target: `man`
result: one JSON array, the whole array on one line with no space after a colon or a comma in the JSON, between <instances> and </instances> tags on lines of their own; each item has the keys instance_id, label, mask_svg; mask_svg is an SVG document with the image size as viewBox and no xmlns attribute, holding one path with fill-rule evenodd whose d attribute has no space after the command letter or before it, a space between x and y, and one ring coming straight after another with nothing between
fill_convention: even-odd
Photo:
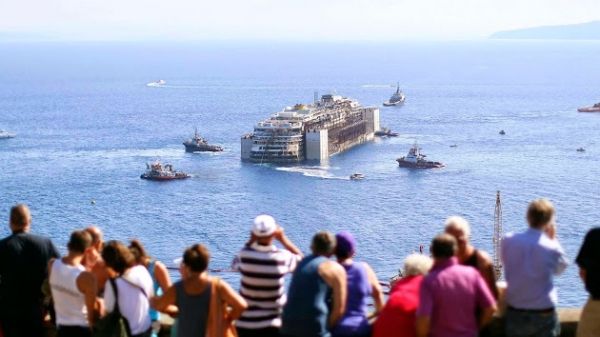
<instances>
[{"instance_id":1,"label":"man","mask_svg":"<svg viewBox=\"0 0 600 337\"><path fill-rule=\"evenodd\" d=\"M286 300L284 285L284 276L294 270L302 255L301 251L285 236L283 229L277 225L275 219L268 215L259 215L254 220L249 241L233 260L232 269L238 271L242 274L241 280L240 293L249 305L236 322L239 337L265 337L278 336L281 325L281 312ZM275 240L279 241L285 249L280 249L272 243Z\"/></svg>"},{"instance_id":2,"label":"man","mask_svg":"<svg viewBox=\"0 0 600 337\"><path fill-rule=\"evenodd\" d=\"M506 296L507 309L506 316L506 335L513 337L558 336L560 332L560 327L555 307L557 303L557 295L553 283L553 277L562 273L567 268L567 260L563 250L556 237L556 228L554 224L554 207L548 200L544 199L533 200L529 205L526 218L530 228L526 231L518 234L508 233L502 241L501 252L507 285Z\"/></svg>"},{"instance_id":3,"label":"man","mask_svg":"<svg viewBox=\"0 0 600 337\"><path fill-rule=\"evenodd\" d=\"M334 235L328 232L319 232L313 238L311 246L312 254L304 258L299 264L293 274L288 293L288 300L283 310L281 335L292 337L330 337L329 329L344 315L345 309L347 288L346 283L346 274L344 268L328 258L333 254L336 242ZM331 310L328 309L328 293L332 293Z\"/></svg>"},{"instance_id":4,"label":"man","mask_svg":"<svg viewBox=\"0 0 600 337\"><path fill-rule=\"evenodd\" d=\"M92 239L89 233L83 230L73 232L67 245L68 255L60 259L50 261L48 266L49 274L49 281L56 313L57 337L91 337L91 329L94 325L96 316L95 307L97 290L95 276L91 273L86 271L81 263L87 248L91 246Z\"/></svg>"},{"instance_id":5,"label":"man","mask_svg":"<svg viewBox=\"0 0 600 337\"><path fill-rule=\"evenodd\" d=\"M108 280L109 276L106 266L101 255L104 244L103 238L103 234L99 227L93 225L86 228L85 230L91 237L92 241L90 246L86 249L82 263L88 271L89 271L95 276L98 292L100 295L102 294L107 280Z\"/></svg>"},{"instance_id":6,"label":"man","mask_svg":"<svg viewBox=\"0 0 600 337\"><path fill-rule=\"evenodd\" d=\"M466 266L460 265L456 257L457 245L455 238L448 234L441 234L432 239L431 252L434 259L434 266L422 282L419 299L419 306L416 313L416 331L418 337L478 337L479 330L487 325L496 309L496 304L494 298L484 280L476 269Z\"/></svg>"},{"instance_id":7,"label":"man","mask_svg":"<svg viewBox=\"0 0 600 337\"><path fill-rule=\"evenodd\" d=\"M47 276L48 261L59 256L57 249L48 238L30 234L31 215L28 207L23 204L17 204L10 210L10 227L12 234L0 241L0 319L5 337L41 336L43 331L42 284Z\"/></svg>"},{"instance_id":8,"label":"man","mask_svg":"<svg viewBox=\"0 0 600 337\"><path fill-rule=\"evenodd\" d=\"M576 261L580 269L580 275L590 296L586 304L583 309L582 314L577 329L577 337L593 337L600 336L600 243L600 226L589 231L586 236L578 255Z\"/></svg>"},{"instance_id":9,"label":"man","mask_svg":"<svg viewBox=\"0 0 600 337\"><path fill-rule=\"evenodd\" d=\"M457 255L458 260L461 265L470 266L477 269L486 282L495 299L498 299L498 291L496 283L496 278L492 262L488 254L484 251L476 249L473 246L470 242L470 226L467 220L459 216L450 216L445 223L445 233L452 235L457 241L458 246Z\"/></svg>"}]
</instances>

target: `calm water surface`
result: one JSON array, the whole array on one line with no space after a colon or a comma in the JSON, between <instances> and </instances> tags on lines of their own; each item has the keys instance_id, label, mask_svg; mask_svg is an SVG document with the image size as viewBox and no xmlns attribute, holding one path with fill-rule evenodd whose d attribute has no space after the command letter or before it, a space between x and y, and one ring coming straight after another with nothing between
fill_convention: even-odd
<instances>
[{"instance_id":1,"label":"calm water surface","mask_svg":"<svg viewBox=\"0 0 600 337\"><path fill-rule=\"evenodd\" d=\"M600 43L483 41L442 43L345 44L0 44L0 128L18 132L18 138L0 141L0 211L7 219L10 206L19 201L32 205L34 231L50 236L64 251L69 232L95 222L103 228L108 239L140 238L155 257L168 262L181 255L183 248L198 241L210 246L213 268L226 268L234 254L245 243L252 218L262 212L273 214L296 244L308 251L310 236L320 229L353 231L358 240L358 256L371 264L383 280L395 274L403 258L440 231L445 217L454 214L464 215L472 224L474 245L491 252L495 191L502 190L505 231L525 229L524 214L528 201L541 196L550 198L557 207L559 237L572 260L576 255L585 232L599 222L600 114L577 114L576 107L600 101ZM402 134L399 138L377 140L333 157L327 163L282 167L240 163L239 135L252 130L253 124L288 105L311 101L315 89L322 93L335 92L358 99L365 105L378 105L392 94L394 82L399 81L408 98L403 108L381 108L381 123ZM395 161L417 140L431 159L445 162L448 166L442 170L414 171L398 168ZM148 162L158 158L194 175L190 180L159 183L138 179ZM580 306L587 296L573 266L558 281L561 306ZM186 154L181 143L196 127L212 142L225 146L225 152L216 154ZM146 82L164 78L169 84L162 88L145 87ZM348 175L360 171L368 177L363 181L348 181ZM222 275L237 285L237 275ZM0 235L8 235L8 226L1 226ZM574 151L584 146L586 153Z\"/></svg>"}]
</instances>

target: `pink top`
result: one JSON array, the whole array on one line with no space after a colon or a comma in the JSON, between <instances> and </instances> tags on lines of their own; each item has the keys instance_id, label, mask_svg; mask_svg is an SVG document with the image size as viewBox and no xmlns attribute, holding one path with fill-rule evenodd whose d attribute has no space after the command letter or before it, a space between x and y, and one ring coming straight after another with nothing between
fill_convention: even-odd
<instances>
[{"instance_id":1,"label":"pink top","mask_svg":"<svg viewBox=\"0 0 600 337\"><path fill-rule=\"evenodd\" d=\"M416 316L421 317L426 316L430 318L430 337L477 337L479 329L476 314L476 308L488 308L495 305L495 300L484 280L475 268L459 265L457 259L454 257L443 261L437 261L428 275L423 280L420 291L420 301Z\"/></svg>"}]
</instances>

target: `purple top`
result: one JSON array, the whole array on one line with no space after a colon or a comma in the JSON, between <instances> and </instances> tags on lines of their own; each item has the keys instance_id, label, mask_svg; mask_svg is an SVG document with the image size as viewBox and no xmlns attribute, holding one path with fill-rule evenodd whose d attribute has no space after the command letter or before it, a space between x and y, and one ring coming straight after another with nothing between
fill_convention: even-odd
<instances>
[{"instance_id":1,"label":"purple top","mask_svg":"<svg viewBox=\"0 0 600 337\"><path fill-rule=\"evenodd\" d=\"M420 303L416 315L420 317L426 316L430 318L430 337L476 337L478 333L478 323L476 317L476 308L489 308L495 304L495 300L488 287L478 271L472 267L459 265L457 258L454 257L444 261L437 261L422 283L420 291Z\"/></svg>"},{"instance_id":2,"label":"purple top","mask_svg":"<svg viewBox=\"0 0 600 337\"><path fill-rule=\"evenodd\" d=\"M355 262L348 265L342 264L346 271L347 277L347 287L348 293L347 295L346 310L343 316L331 332L333 337L350 336L366 336L370 335L370 327L367 318L367 298L372 294L372 287L369 282L367 272L364 264L360 262Z\"/></svg>"}]
</instances>

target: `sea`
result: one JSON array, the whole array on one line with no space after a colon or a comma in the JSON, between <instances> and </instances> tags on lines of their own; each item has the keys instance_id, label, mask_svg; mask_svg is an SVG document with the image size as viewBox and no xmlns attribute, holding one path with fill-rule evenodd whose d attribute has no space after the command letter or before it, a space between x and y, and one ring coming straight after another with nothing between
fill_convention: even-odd
<instances>
[{"instance_id":1,"label":"sea","mask_svg":"<svg viewBox=\"0 0 600 337\"><path fill-rule=\"evenodd\" d=\"M320 230L352 232L358 243L356 259L368 262L383 282L396 275L407 255L428 246L433 236L442 231L446 216L462 215L472 223L472 244L493 256L494 214L497 194L500 190L504 232L524 231L527 203L542 196L551 200L557 208L557 234L572 264L557 280L560 306L581 306L587 297L574 260L587 231L600 223L600 114L578 113L576 109L600 101L600 42L478 40L379 43L373 42L194 42L0 43L0 128L16 132L17 138L0 140L0 211L3 215L0 237L8 235L8 209L17 202L30 205L33 217L32 232L49 236L63 253L71 231L95 224L103 228L107 240L141 239L150 254L171 267L186 247L199 242L211 249L211 271L238 286L240 275L227 271L234 255L247 242L253 218L260 213L272 214L294 243L308 253L312 235ZM399 137L377 139L331 157L327 162L283 166L240 162L240 136L253 130L253 125L289 105L312 102L315 93L335 93L359 100L365 106L380 106L381 124L399 133ZM158 182L139 179L147 164L156 160L172 163L175 168L192 174L191 180ZM414 170L399 168L395 159L404 155L416 141L430 159L446 163L444 169ZM224 146L223 153L185 153L182 141L192 136L195 128L212 143ZM407 98L403 106L382 108L381 103L392 95L398 81ZM363 181L351 181L348 176L359 171L367 176ZM162 87L149 87L145 84L162 78L167 83Z\"/></svg>"}]
</instances>

